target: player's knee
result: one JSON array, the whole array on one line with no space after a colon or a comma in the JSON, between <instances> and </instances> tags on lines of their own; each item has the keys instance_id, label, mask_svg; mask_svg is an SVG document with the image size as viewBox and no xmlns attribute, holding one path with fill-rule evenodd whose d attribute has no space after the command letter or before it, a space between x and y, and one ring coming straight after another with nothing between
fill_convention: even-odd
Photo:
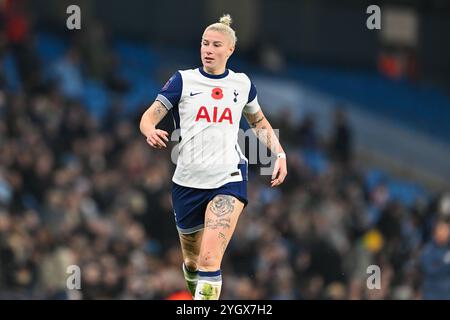
<instances>
[{"instance_id":1,"label":"player's knee","mask_svg":"<svg viewBox=\"0 0 450 320\"><path fill-rule=\"evenodd\" d=\"M198 268L205 271L214 271L220 268L221 260L221 256L217 254L211 253L213 252L208 252L208 253L200 255L198 263Z\"/></svg>"},{"instance_id":2,"label":"player's knee","mask_svg":"<svg viewBox=\"0 0 450 320\"><path fill-rule=\"evenodd\" d=\"M197 261L193 260L194 259L186 258L188 259L184 259L184 263L186 267L189 271L194 271L198 270L198 268Z\"/></svg>"}]
</instances>

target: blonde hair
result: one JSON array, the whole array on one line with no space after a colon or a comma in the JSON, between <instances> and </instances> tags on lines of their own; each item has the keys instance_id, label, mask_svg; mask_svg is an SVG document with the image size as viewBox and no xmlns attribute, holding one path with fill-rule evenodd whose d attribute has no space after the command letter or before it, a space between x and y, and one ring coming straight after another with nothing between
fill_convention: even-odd
<instances>
[{"instance_id":1,"label":"blonde hair","mask_svg":"<svg viewBox=\"0 0 450 320\"><path fill-rule=\"evenodd\" d=\"M235 45L237 41L237 38L234 30L230 27L232 23L232 19L230 15L228 14L224 14L219 20L219 22L210 25L206 28L204 32L208 31L209 30L217 31L222 33L229 37L230 41L231 39L232 46L236 46Z\"/></svg>"}]
</instances>

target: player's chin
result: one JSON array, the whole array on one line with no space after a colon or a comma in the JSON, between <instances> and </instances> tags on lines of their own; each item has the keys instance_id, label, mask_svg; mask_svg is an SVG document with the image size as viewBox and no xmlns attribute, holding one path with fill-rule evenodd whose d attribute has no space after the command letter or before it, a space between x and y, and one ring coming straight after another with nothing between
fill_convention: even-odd
<instances>
[{"instance_id":1,"label":"player's chin","mask_svg":"<svg viewBox=\"0 0 450 320\"><path fill-rule=\"evenodd\" d=\"M209 67L213 67L214 65L214 60L203 59L203 66Z\"/></svg>"}]
</instances>

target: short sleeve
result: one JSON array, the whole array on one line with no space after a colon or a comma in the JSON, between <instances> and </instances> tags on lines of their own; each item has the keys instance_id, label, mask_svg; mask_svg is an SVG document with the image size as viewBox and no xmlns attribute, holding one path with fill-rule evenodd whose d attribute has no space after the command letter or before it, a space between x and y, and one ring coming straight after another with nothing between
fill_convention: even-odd
<instances>
[{"instance_id":1,"label":"short sleeve","mask_svg":"<svg viewBox=\"0 0 450 320\"><path fill-rule=\"evenodd\" d=\"M180 72L177 71L166 83L160 91L157 96L156 100L160 101L165 107L169 110L175 107L177 107L181 97L182 91L182 78Z\"/></svg>"},{"instance_id":2,"label":"short sleeve","mask_svg":"<svg viewBox=\"0 0 450 320\"><path fill-rule=\"evenodd\" d=\"M249 114L253 114L257 112L261 109L259 103L258 104L257 92L256 88L252 82L250 84L250 88L248 97L248 101L245 107L244 108L244 112Z\"/></svg>"}]
</instances>

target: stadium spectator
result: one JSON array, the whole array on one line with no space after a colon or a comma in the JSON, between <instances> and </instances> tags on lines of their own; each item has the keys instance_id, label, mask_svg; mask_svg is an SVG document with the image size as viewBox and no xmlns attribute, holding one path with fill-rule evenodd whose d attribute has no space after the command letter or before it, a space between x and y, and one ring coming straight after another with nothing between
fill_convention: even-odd
<instances>
[{"instance_id":1,"label":"stadium spectator","mask_svg":"<svg viewBox=\"0 0 450 320\"><path fill-rule=\"evenodd\" d=\"M352 134L351 129L348 123L346 115L343 109L338 106L335 112L334 117L333 131L332 135L332 139L330 143L330 157L336 161L344 165L348 165L351 159L352 149Z\"/></svg>"},{"instance_id":2,"label":"stadium spectator","mask_svg":"<svg viewBox=\"0 0 450 320\"><path fill-rule=\"evenodd\" d=\"M51 76L51 80L58 86L65 98L72 99L81 99L83 94L83 78L81 70L80 56L78 50L73 47L68 50L63 59L56 62L53 68Z\"/></svg>"},{"instance_id":3,"label":"stadium spectator","mask_svg":"<svg viewBox=\"0 0 450 320\"><path fill-rule=\"evenodd\" d=\"M434 229L433 238L424 248L421 257L421 264L423 269L424 275L422 290L424 300L425 299L450 299L450 226L448 220L438 220Z\"/></svg>"}]
</instances>

